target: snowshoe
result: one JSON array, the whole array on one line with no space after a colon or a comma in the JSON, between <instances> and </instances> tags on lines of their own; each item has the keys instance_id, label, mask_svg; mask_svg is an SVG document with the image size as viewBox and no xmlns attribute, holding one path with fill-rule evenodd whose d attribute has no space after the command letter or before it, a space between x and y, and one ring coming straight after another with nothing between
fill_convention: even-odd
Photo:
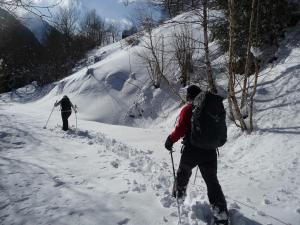
<instances>
[{"instance_id":1,"label":"snowshoe","mask_svg":"<svg viewBox=\"0 0 300 225\"><path fill-rule=\"evenodd\" d=\"M228 213L225 210L221 211L220 210L218 207L214 206L213 207L212 209L213 213L213 217L211 225L229 225Z\"/></svg>"},{"instance_id":2,"label":"snowshoe","mask_svg":"<svg viewBox=\"0 0 300 225\"><path fill-rule=\"evenodd\" d=\"M211 225L229 225L229 223L228 219L224 220L219 220L214 217L212 221Z\"/></svg>"}]
</instances>

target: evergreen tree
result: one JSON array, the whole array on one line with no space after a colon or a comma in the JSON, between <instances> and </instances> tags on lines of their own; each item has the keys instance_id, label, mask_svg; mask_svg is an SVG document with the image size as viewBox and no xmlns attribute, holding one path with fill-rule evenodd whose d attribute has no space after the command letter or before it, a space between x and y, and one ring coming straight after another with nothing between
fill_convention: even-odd
<instances>
[{"instance_id":1,"label":"evergreen tree","mask_svg":"<svg viewBox=\"0 0 300 225\"><path fill-rule=\"evenodd\" d=\"M287 0L265 0L260 2L259 7L259 16L255 20L253 24L255 24L258 19L258 26L257 47L263 47L278 46L279 41L284 37L284 30L289 23L292 4ZM236 19L236 36L234 45L238 47L235 52L236 56L244 58L247 47L247 42L249 34L249 24L251 13L251 9L252 1L246 0L240 0L235 3L237 8L235 17ZM213 36L219 41L221 48L225 53L228 50L229 36L228 37L229 27L229 23L228 18L229 12L227 0L214 0L214 8L224 11L224 17L216 18L212 26Z\"/></svg>"}]
</instances>

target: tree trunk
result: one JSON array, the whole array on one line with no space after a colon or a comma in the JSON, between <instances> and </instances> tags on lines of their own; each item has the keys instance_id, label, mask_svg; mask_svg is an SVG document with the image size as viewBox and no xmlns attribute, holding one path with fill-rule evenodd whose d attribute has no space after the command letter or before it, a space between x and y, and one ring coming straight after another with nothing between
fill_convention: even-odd
<instances>
[{"instance_id":1,"label":"tree trunk","mask_svg":"<svg viewBox=\"0 0 300 225\"><path fill-rule=\"evenodd\" d=\"M229 14L229 22L230 26L229 31L229 72L228 91L228 95L229 101L231 101L234 111L236 114L238 120L239 120L242 131L246 131L247 127L241 113L235 94L235 89L234 85L235 75L233 71L234 51L234 46L235 26L235 16L234 18L235 13L234 0L228 0Z\"/></svg>"},{"instance_id":2,"label":"tree trunk","mask_svg":"<svg viewBox=\"0 0 300 225\"><path fill-rule=\"evenodd\" d=\"M255 77L252 94L251 93L250 100L250 109L249 116L250 128L250 132L254 131L253 130L253 113L254 97L256 93L257 87L258 78L259 72L259 67L257 59L255 59ZM258 29L259 13L260 0L257 0L256 13L256 18L255 35L254 46L257 46Z\"/></svg>"},{"instance_id":3,"label":"tree trunk","mask_svg":"<svg viewBox=\"0 0 300 225\"><path fill-rule=\"evenodd\" d=\"M244 77L242 93L241 104L241 108L243 108L244 107L248 97L248 84L250 64L250 51L252 43L252 36L253 28L252 30L253 25L255 8L256 2L256 0L252 0L252 5L250 21L249 28L249 36L247 48L246 55L246 60L245 64Z\"/></svg>"},{"instance_id":4,"label":"tree trunk","mask_svg":"<svg viewBox=\"0 0 300 225\"><path fill-rule=\"evenodd\" d=\"M215 85L215 81L213 77L213 74L209 57L208 37L208 30L207 23L208 25L207 16L207 0L203 0L203 24L202 22L203 30L204 41L205 59L206 71L207 75L208 89L213 93L217 93L217 90Z\"/></svg>"},{"instance_id":5,"label":"tree trunk","mask_svg":"<svg viewBox=\"0 0 300 225\"><path fill-rule=\"evenodd\" d=\"M257 87L257 86L259 71L258 63L256 59L255 60L255 78L254 82L253 89L252 93L250 97L250 110L249 108L250 112L249 114L250 132L254 131L253 130L253 113L254 97L256 93Z\"/></svg>"}]
</instances>

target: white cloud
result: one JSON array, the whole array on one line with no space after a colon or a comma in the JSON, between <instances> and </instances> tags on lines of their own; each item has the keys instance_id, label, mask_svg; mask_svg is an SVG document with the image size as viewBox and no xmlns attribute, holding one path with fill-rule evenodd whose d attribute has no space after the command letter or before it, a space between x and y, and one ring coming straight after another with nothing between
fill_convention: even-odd
<instances>
[{"instance_id":1,"label":"white cloud","mask_svg":"<svg viewBox=\"0 0 300 225\"><path fill-rule=\"evenodd\" d=\"M120 0L117 2L124 4L124 6L128 6L128 5L136 2L136 0Z\"/></svg>"},{"instance_id":2,"label":"white cloud","mask_svg":"<svg viewBox=\"0 0 300 225\"><path fill-rule=\"evenodd\" d=\"M132 25L132 21L137 7L146 2L146 0L27 0L36 5L45 7L49 7L50 12L45 9L39 9L33 10L35 13L40 15L43 14L51 18L45 18L51 23L52 17L60 7L67 7L72 4L76 6L79 11L85 11L91 9L96 9L97 13L103 18L107 21L117 21L123 27L127 27ZM20 16L28 18L34 17L28 13L28 11L23 11L25 10L20 8L15 11Z\"/></svg>"}]
</instances>

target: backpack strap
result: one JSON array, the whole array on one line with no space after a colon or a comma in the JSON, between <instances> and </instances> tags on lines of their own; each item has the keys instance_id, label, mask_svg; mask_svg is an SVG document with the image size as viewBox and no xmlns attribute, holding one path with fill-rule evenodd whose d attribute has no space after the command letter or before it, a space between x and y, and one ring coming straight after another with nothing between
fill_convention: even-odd
<instances>
[{"instance_id":1,"label":"backpack strap","mask_svg":"<svg viewBox=\"0 0 300 225\"><path fill-rule=\"evenodd\" d=\"M201 102L201 104L199 108L200 108L200 112L202 113L202 111L204 108L206 104L206 100L207 92L203 92L201 93L197 96L193 102L193 106L198 105L199 105L199 103L200 100ZM195 101L198 101L198 102L196 102L196 105L195 102ZM194 111L195 106L193 109Z\"/></svg>"}]
</instances>

